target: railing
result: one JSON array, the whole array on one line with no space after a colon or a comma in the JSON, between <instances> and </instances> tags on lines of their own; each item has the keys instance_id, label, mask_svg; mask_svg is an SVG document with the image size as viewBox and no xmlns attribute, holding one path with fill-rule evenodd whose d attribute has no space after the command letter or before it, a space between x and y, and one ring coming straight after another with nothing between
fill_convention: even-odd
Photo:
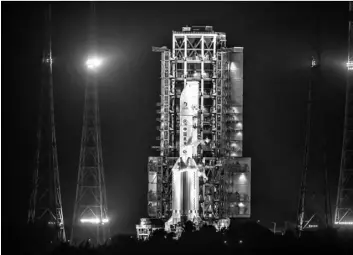
<instances>
[{"instance_id":1,"label":"railing","mask_svg":"<svg viewBox=\"0 0 353 255\"><path fill-rule=\"evenodd\" d=\"M176 78L184 78L184 70L180 71L182 70L177 70L176 74Z\"/></svg>"},{"instance_id":2,"label":"railing","mask_svg":"<svg viewBox=\"0 0 353 255\"><path fill-rule=\"evenodd\" d=\"M186 60L190 61L194 60L195 61L201 61L202 59L202 57L200 56L194 56L190 57L186 57Z\"/></svg>"},{"instance_id":3,"label":"railing","mask_svg":"<svg viewBox=\"0 0 353 255\"><path fill-rule=\"evenodd\" d=\"M215 75L214 74L213 70L207 69L208 70L204 70L203 77L206 78L211 78Z\"/></svg>"},{"instance_id":4,"label":"railing","mask_svg":"<svg viewBox=\"0 0 353 255\"><path fill-rule=\"evenodd\" d=\"M204 89L203 94L203 95L207 95L211 96L216 93L215 92L215 91L212 90L214 89Z\"/></svg>"},{"instance_id":5,"label":"railing","mask_svg":"<svg viewBox=\"0 0 353 255\"><path fill-rule=\"evenodd\" d=\"M193 71L188 71L187 74L187 78L201 78L201 74L200 70L195 71L197 72Z\"/></svg>"},{"instance_id":6,"label":"railing","mask_svg":"<svg viewBox=\"0 0 353 255\"><path fill-rule=\"evenodd\" d=\"M202 109L203 113L215 113L216 111L215 107L205 107Z\"/></svg>"},{"instance_id":7,"label":"railing","mask_svg":"<svg viewBox=\"0 0 353 255\"><path fill-rule=\"evenodd\" d=\"M203 130L204 133L211 133L212 132L212 128L210 127L204 127Z\"/></svg>"},{"instance_id":8,"label":"railing","mask_svg":"<svg viewBox=\"0 0 353 255\"><path fill-rule=\"evenodd\" d=\"M204 117L204 121L203 119L204 123L211 123L211 118L209 117Z\"/></svg>"}]
</instances>

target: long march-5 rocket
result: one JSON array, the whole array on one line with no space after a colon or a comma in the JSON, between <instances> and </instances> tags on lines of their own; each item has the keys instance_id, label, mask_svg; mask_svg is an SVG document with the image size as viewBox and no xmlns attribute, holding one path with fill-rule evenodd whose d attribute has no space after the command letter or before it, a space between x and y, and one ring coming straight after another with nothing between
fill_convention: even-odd
<instances>
[{"instance_id":1,"label":"long march-5 rocket","mask_svg":"<svg viewBox=\"0 0 353 255\"><path fill-rule=\"evenodd\" d=\"M172 169L172 215L166 225L175 224L182 221L182 219L189 220L195 222L200 219L198 212L199 210L199 176L201 173L199 168L193 158L197 153L197 145L203 141L198 140L198 132L197 127L199 116L199 82L195 81L189 81L183 89L180 99L180 138L179 157Z\"/></svg>"}]
</instances>

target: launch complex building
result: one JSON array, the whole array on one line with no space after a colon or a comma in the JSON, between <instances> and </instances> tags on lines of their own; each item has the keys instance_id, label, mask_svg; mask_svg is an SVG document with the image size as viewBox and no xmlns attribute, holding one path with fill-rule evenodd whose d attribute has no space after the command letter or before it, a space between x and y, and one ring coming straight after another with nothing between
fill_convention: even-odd
<instances>
[{"instance_id":1,"label":"launch complex building","mask_svg":"<svg viewBox=\"0 0 353 255\"><path fill-rule=\"evenodd\" d=\"M217 229L228 228L231 218L249 218L251 214L251 159L243 157L243 47L226 47L226 34L214 31L212 26L183 27L181 31L173 31L172 51L166 47L153 47L153 51L161 53L161 101L157 103L159 117L157 118L160 134L157 138L159 145L154 147L161 153L159 157L148 157L148 218L142 218L140 224L136 226L138 239L146 239L158 227L154 222L163 222L165 230L169 232L178 232L185 221L193 221L197 227L203 224L213 224Z\"/></svg>"}]
</instances>

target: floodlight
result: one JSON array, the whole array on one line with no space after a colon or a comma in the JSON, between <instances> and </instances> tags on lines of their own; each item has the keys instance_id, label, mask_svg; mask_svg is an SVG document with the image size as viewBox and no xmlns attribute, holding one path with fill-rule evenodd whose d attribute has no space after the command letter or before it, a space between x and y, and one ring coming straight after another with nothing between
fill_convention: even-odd
<instances>
[{"instance_id":1,"label":"floodlight","mask_svg":"<svg viewBox=\"0 0 353 255\"><path fill-rule=\"evenodd\" d=\"M95 57L91 57L86 61L86 65L88 69L95 69L101 65L102 63L102 59Z\"/></svg>"}]
</instances>

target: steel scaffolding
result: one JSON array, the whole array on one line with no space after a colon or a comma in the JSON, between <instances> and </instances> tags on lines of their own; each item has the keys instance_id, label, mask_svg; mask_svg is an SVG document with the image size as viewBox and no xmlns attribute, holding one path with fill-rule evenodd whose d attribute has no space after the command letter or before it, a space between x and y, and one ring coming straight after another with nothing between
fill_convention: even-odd
<instances>
[{"instance_id":1,"label":"steel scaffolding","mask_svg":"<svg viewBox=\"0 0 353 255\"><path fill-rule=\"evenodd\" d=\"M42 80L39 121L37 137L36 167L33 174L33 189L30 198L30 205L28 215L28 222L34 224L38 222L44 223L45 227L54 229L55 237L50 237L52 241L66 242L61 196L58 162L55 126L54 113L53 80L53 76L52 63L53 65L51 34L51 8L49 5L49 10L47 14L47 36L46 34L47 43L43 52L42 67Z\"/></svg>"},{"instance_id":2,"label":"steel scaffolding","mask_svg":"<svg viewBox=\"0 0 353 255\"><path fill-rule=\"evenodd\" d=\"M78 174L77 183L76 195L70 242L75 245L84 240L88 240L94 245L104 244L109 236L109 223L103 163L101 137L98 95L98 86L97 75L93 72L86 75L85 100L81 146ZM91 36L95 37L95 7L92 3L92 11L93 15L91 29L92 27ZM96 45L93 37L91 46L94 50Z\"/></svg>"},{"instance_id":3,"label":"steel scaffolding","mask_svg":"<svg viewBox=\"0 0 353 255\"><path fill-rule=\"evenodd\" d=\"M340 172L337 195L335 210L335 217L334 222L336 225L347 226L353 226L353 85L352 81L353 75L352 48L351 44L352 38L352 12L353 14L352 2L349 2L349 12L350 16L348 32L348 46L347 79L346 91L345 114L344 124L343 139L341 158Z\"/></svg>"}]
</instances>

